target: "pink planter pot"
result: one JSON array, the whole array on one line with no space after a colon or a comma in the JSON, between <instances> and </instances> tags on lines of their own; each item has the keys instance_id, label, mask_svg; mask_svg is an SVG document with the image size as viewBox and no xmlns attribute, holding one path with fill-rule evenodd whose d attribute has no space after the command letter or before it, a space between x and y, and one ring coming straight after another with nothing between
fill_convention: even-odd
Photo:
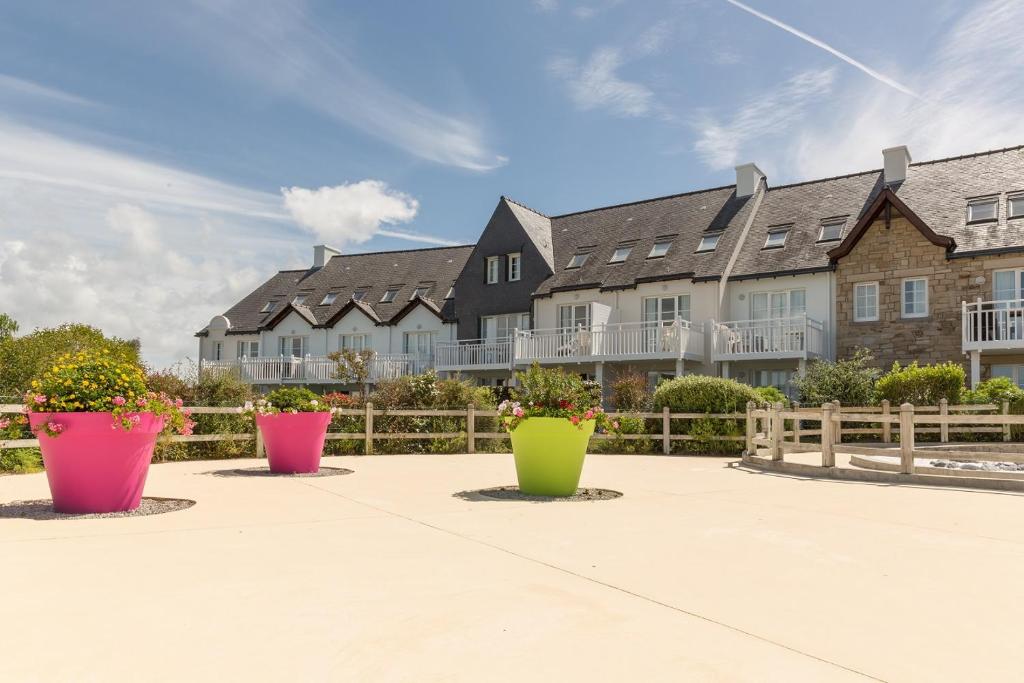
<instances>
[{"instance_id":1,"label":"pink planter pot","mask_svg":"<svg viewBox=\"0 0 1024 683\"><path fill-rule=\"evenodd\" d=\"M263 437L271 472L285 474L318 472L326 434L331 418L330 412L313 412L309 413L282 413L274 415L256 415L256 423Z\"/></svg>"},{"instance_id":2,"label":"pink planter pot","mask_svg":"<svg viewBox=\"0 0 1024 683\"><path fill-rule=\"evenodd\" d=\"M54 438L39 430L38 435L42 456L55 511L63 513L102 513L133 510L139 506L157 438L164 426L165 418L148 413L139 413L140 421L128 433L120 427L112 428L114 419L111 413L29 413L31 427L38 428L50 421L63 425L64 431Z\"/></svg>"}]
</instances>

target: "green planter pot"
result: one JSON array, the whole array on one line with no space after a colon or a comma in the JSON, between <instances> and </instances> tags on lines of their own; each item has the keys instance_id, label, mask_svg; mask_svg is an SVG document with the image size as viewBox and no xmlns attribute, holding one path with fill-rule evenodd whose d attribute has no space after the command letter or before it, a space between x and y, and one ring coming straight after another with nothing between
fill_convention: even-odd
<instances>
[{"instance_id":1,"label":"green planter pot","mask_svg":"<svg viewBox=\"0 0 1024 683\"><path fill-rule=\"evenodd\" d=\"M511 439L520 491L527 494L550 496L571 496L577 490L589 440L595 429L595 420L582 421L580 426L575 426L567 418L531 417L522 421L511 433Z\"/></svg>"}]
</instances>

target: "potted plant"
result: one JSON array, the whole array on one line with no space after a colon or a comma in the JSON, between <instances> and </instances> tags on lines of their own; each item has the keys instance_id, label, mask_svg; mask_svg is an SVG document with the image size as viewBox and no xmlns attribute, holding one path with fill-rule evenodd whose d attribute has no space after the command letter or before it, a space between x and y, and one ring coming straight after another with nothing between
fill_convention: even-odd
<instances>
[{"instance_id":1,"label":"potted plant","mask_svg":"<svg viewBox=\"0 0 1024 683\"><path fill-rule=\"evenodd\" d=\"M271 472L285 474L318 473L327 430L333 415L328 405L313 392L305 388L287 387L275 390L266 397L246 406L246 410L254 414L256 423L262 435Z\"/></svg>"},{"instance_id":2,"label":"potted plant","mask_svg":"<svg viewBox=\"0 0 1024 683\"><path fill-rule=\"evenodd\" d=\"M514 390L514 398L501 403L498 408L503 423L510 434L520 491L526 494L563 497L573 495L577 490L589 440L597 427L617 429L619 425L607 418L600 405L600 387L559 369L542 369L535 363L527 372L517 374L519 387Z\"/></svg>"},{"instance_id":3,"label":"potted plant","mask_svg":"<svg viewBox=\"0 0 1024 683\"><path fill-rule=\"evenodd\" d=\"M32 381L24 406L32 431L38 438L55 511L65 513L101 513L133 510L139 506L157 438L162 433L191 434L194 424L180 400L173 400L165 394L147 391L143 369L137 364L113 360L99 352L84 351L60 356L40 377Z\"/></svg>"}]
</instances>

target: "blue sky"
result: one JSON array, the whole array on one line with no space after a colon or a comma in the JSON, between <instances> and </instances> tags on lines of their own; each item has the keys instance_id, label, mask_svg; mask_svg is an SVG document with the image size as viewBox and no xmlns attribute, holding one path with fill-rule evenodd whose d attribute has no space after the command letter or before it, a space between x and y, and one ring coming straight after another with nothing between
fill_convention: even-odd
<instances>
[{"instance_id":1,"label":"blue sky","mask_svg":"<svg viewBox=\"0 0 1024 683\"><path fill-rule=\"evenodd\" d=\"M160 366L195 351L191 334L276 269L308 265L312 244L325 241L351 252L474 241L502 193L550 214L732 183L734 165L755 160L774 184L878 167L882 147L907 143L916 160L1024 143L1022 2L816 2L800 0L582 1L291 3L220 0L188 3L1 3L0 8L0 308L14 315L25 329L76 319L113 333L141 337L148 360Z\"/></svg>"}]
</instances>

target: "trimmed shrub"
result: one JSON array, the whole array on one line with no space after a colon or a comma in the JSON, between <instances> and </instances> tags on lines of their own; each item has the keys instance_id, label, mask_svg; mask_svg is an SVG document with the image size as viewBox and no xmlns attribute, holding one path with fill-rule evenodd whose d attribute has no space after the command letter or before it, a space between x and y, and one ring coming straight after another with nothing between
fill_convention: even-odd
<instances>
[{"instance_id":1,"label":"trimmed shrub","mask_svg":"<svg viewBox=\"0 0 1024 683\"><path fill-rule=\"evenodd\" d=\"M610 385L611 395L611 403L616 411L646 411L651 405L652 395L648 388L647 378L644 374L631 368L627 369L617 374Z\"/></svg>"},{"instance_id":2,"label":"trimmed shrub","mask_svg":"<svg viewBox=\"0 0 1024 683\"><path fill-rule=\"evenodd\" d=\"M781 403L787 407L790 403L788 397L780 390L776 387L772 386L766 386L764 387L755 387L754 390L759 397L761 403L768 404Z\"/></svg>"},{"instance_id":3,"label":"trimmed shrub","mask_svg":"<svg viewBox=\"0 0 1024 683\"><path fill-rule=\"evenodd\" d=\"M801 404L808 406L819 406L826 402L839 401L842 405L857 406L871 405L874 401L874 387L880 372L873 364L873 357L868 349L859 349L852 358L836 361L817 360L810 363L804 376L792 380L798 391Z\"/></svg>"},{"instance_id":4,"label":"trimmed shrub","mask_svg":"<svg viewBox=\"0 0 1024 683\"><path fill-rule=\"evenodd\" d=\"M916 406L937 406L941 399L945 399L951 404L958 404L962 393L965 389L966 374L962 366L952 362L921 366L914 362L907 366L894 363L891 371L882 376L876 383L876 393L879 400L888 400L892 405L897 406L903 403L910 403Z\"/></svg>"},{"instance_id":5,"label":"trimmed shrub","mask_svg":"<svg viewBox=\"0 0 1024 683\"><path fill-rule=\"evenodd\" d=\"M967 390L960 396L963 404L993 404L1001 407L1003 401L1008 401L1010 414L1024 414L1024 389L1019 388L1011 379L1004 377L995 377L980 383L975 390ZM1011 438L1016 441L1024 440L1024 425L1011 425ZM1000 435L992 438L1001 438Z\"/></svg>"},{"instance_id":6,"label":"trimmed shrub","mask_svg":"<svg viewBox=\"0 0 1024 683\"><path fill-rule=\"evenodd\" d=\"M730 379L697 375L688 375L662 382L654 392L653 407L656 412L667 406L671 412L688 413L745 413L747 402L762 403L760 396L750 387ZM723 453L739 452L743 447L743 440L722 440L714 437L729 436L743 436L744 428L740 420L715 418L702 418L687 420L672 419L672 433L693 435L694 440L686 442L685 448L694 452Z\"/></svg>"}]
</instances>

